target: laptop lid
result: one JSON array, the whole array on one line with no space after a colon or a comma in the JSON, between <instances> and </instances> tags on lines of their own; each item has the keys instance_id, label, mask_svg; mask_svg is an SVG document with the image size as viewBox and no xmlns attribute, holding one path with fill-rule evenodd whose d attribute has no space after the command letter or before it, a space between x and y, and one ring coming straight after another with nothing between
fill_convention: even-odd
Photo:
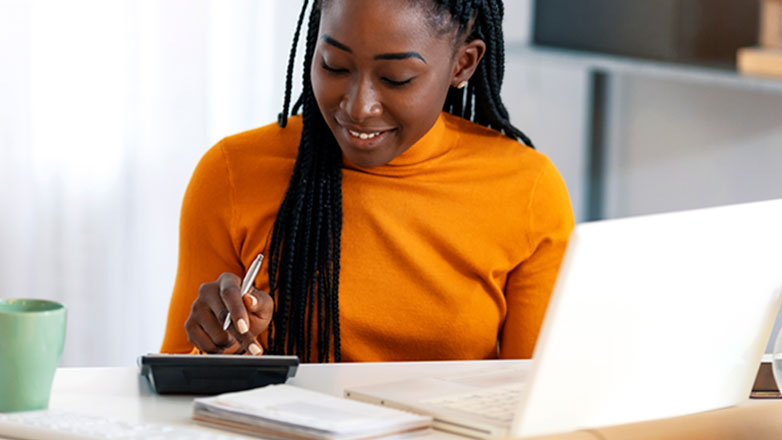
<instances>
[{"instance_id":1,"label":"laptop lid","mask_svg":"<svg viewBox=\"0 0 782 440\"><path fill-rule=\"evenodd\" d=\"M573 232L537 344L530 379L511 428L510 436L530 436L675 416L735 405L747 399L782 297L782 200L580 224Z\"/></svg>"}]
</instances>

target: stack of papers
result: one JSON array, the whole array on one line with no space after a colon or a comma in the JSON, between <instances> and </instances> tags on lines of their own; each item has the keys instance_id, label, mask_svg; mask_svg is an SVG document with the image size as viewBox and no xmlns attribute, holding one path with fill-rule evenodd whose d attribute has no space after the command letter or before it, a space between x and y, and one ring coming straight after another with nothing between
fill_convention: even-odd
<instances>
[{"instance_id":1,"label":"stack of papers","mask_svg":"<svg viewBox=\"0 0 782 440\"><path fill-rule=\"evenodd\" d=\"M271 385L266 387L207 398L199 398L194 401L193 418L197 421L247 434L276 438L348 440L373 438L431 427L432 418L389 408L345 399L288 385Z\"/></svg>"}]
</instances>

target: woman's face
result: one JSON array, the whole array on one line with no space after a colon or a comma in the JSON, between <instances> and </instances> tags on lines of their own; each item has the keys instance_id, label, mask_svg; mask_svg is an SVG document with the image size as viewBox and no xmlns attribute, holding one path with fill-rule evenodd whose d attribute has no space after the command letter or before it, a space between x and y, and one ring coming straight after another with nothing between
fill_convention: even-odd
<instances>
[{"instance_id":1,"label":"woman's face","mask_svg":"<svg viewBox=\"0 0 782 440\"><path fill-rule=\"evenodd\" d=\"M311 68L312 85L320 111L348 160L359 167L370 168L385 164L401 154L427 133L436 121L442 109L449 87L461 80L460 50L454 55L454 32L442 35L431 28L429 17L423 9L405 0L329 0L322 12L319 36Z\"/></svg>"}]
</instances>

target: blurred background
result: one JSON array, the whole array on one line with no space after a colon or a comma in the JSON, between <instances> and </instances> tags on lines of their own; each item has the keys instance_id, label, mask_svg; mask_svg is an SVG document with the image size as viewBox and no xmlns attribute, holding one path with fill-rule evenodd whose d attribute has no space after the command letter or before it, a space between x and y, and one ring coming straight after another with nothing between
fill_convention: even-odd
<instances>
[{"instance_id":1,"label":"blurred background","mask_svg":"<svg viewBox=\"0 0 782 440\"><path fill-rule=\"evenodd\" d=\"M176 267L179 211L184 190L199 157L222 137L273 122L281 106L285 69L300 2L275 0L0 0L0 273L0 297L40 297L62 301L70 310L63 366L133 365L138 354L159 350ZM651 53L610 46L577 47L556 32L584 18L536 8L534 0L506 0L506 78L503 95L513 120L558 167L567 181L578 222L782 197L782 80L738 75L731 65L674 51L677 43L658 36L669 52ZM579 29L589 35L623 38L597 29ZM648 0L658 12L675 2ZM710 48L708 35L694 33L700 42ZM624 26L626 35L638 35L638 28ZM673 20L677 10L672 5L668 17ZM589 0L593 6L607 1Z\"/></svg>"}]
</instances>

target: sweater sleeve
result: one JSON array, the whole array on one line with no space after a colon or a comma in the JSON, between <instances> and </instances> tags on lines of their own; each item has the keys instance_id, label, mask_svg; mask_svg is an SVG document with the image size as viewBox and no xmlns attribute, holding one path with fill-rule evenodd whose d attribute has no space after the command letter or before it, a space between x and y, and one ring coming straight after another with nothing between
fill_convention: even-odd
<instances>
[{"instance_id":1,"label":"sweater sleeve","mask_svg":"<svg viewBox=\"0 0 782 440\"><path fill-rule=\"evenodd\" d=\"M242 273L242 267L237 251L238 247L233 233L235 216L234 209L234 190L222 143L218 143L205 154L197 166L186 190L181 211L179 233L179 250L177 274L168 312L168 317L161 352L166 353L187 353L194 352L194 347L188 340L184 326L202 283L214 281L224 272Z\"/></svg>"},{"instance_id":2,"label":"sweater sleeve","mask_svg":"<svg viewBox=\"0 0 782 440\"><path fill-rule=\"evenodd\" d=\"M528 228L529 246L532 251L531 255L511 272L507 279L505 293L507 304L507 313L500 340L500 358L531 358L569 236L574 226L574 219L567 189L563 180L553 164L547 161L540 172L532 190L529 204Z\"/></svg>"}]
</instances>

